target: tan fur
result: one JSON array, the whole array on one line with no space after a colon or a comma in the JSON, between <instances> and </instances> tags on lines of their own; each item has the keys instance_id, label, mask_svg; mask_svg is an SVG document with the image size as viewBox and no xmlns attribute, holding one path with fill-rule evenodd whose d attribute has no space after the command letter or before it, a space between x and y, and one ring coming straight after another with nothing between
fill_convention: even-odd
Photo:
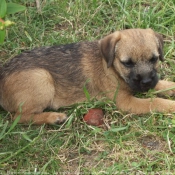
<instances>
[{"instance_id":1,"label":"tan fur","mask_svg":"<svg viewBox=\"0 0 175 175\"><path fill-rule=\"evenodd\" d=\"M118 109L132 113L138 114L142 114L154 111L161 112L175 112L175 102L170 100L159 98L149 99L140 99L133 96L133 92L132 85L128 85L132 79L140 84L142 80L137 80L139 76L147 80L152 76L147 76L153 69L157 70L158 62L152 63L149 61L154 55L163 61L163 44L161 36L150 29L145 30L141 29L129 29L131 30L118 31L105 37L99 41L82 43L65 46L45 48L25 53L13 59L1 70L1 76L0 103L4 109L14 114L14 118L21 116L20 123L26 123L31 122L35 124L52 124L62 122L67 118L66 114L54 112L43 112L44 109L51 108L56 110L63 106L68 106L78 102L86 101L86 98L82 88L85 84L91 96L99 98L104 95L112 100L117 90L116 103ZM175 83L166 81L160 80L155 87L156 90L166 89L175 86ZM130 60L135 64L130 68L126 67L124 63ZM175 89L165 92L169 95L175 95Z\"/></svg>"},{"instance_id":2,"label":"tan fur","mask_svg":"<svg viewBox=\"0 0 175 175\"><path fill-rule=\"evenodd\" d=\"M21 122L29 122L29 121L33 122L37 124L49 123L52 124L55 122L61 122L66 119L66 115L64 114L51 112L47 112L41 113L46 107L50 107L52 106L55 93L55 88L53 84L53 80L50 74L46 71L42 69L37 69L33 70L24 71L17 73L13 74L7 78L4 84L3 92L2 97L3 105L4 109L8 110L12 112L16 112L16 113L14 117L15 118L22 114L25 114L25 117L21 117L20 123ZM6 100L9 99L11 100Z\"/></svg>"}]
</instances>

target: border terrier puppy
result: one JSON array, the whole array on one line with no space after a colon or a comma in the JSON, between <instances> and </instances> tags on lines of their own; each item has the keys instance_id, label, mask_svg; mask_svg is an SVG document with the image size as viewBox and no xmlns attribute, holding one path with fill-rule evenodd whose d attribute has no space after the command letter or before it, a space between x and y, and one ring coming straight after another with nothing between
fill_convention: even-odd
<instances>
[{"instance_id":1,"label":"border terrier puppy","mask_svg":"<svg viewBox=\"0 0 175 175\"><path fill-rule=\"evenodd\" d=\"M100 40L92 42L84 42L58 46L45 47L22 53L21 55L17 56L3 66L0 72L0 105L6 110L14 114L14 119L20 115L20 123L26 123L31 122L35 124L53 124L61 122L66 119L66 114L54 112L42 112L46 108L58 109L63 106L67 106L79 102L85 101L86 97L83 91L83 87L88 80L86 87L92 97L100 98L102 94L112 100L116 93L116 105L119 109L130 113L141 114L148 113L152 111L163 112L175 112L175 101L161 98L145 99L140 99L133 96L133 92L145 92L151 89L161 90L175 86L175 83L166 81L158 80L157 72L158 60L163 61L163 40L161 36L150 29L127 29L129 30L117 31L107 36ZM169 95L175 95L175 90L170 90L166 92Z\"/></svg>"}]
</instances>

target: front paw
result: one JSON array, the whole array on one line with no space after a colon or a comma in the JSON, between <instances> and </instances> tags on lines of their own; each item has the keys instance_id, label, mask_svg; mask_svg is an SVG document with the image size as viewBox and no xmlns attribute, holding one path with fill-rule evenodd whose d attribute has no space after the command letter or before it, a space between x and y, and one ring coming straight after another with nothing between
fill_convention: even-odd
<instances>
[{"instance_id":1,"label":"front paw","mask_svg":"<svg viewBox=\"0 0 175 175\"><path fill-rule=\"evenodd\" d=\"M163 96L175 96L175 83L174 82L161 80L162 81L159 81L155 88L156 92L156 94Z\"/></svg>"},{"instance_id":2,"label":"front paw","mask_svg":"<svg viewBox=\"0 0 175 175\"><path fill-rule=\"evenodd\" d=\"M50 124L60 124L66 121L68 117L66 117L68 116L64 113L50 112L50 114L47 119L47 123Z\"/></svg>"}]
</instances>

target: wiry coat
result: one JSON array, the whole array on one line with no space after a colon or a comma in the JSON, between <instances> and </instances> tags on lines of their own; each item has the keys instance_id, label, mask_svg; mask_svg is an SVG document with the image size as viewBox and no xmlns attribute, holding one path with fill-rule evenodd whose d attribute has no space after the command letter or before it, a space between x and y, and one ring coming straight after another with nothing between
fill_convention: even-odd
<instances>
[{"instance_id":1,"label":"wiry coat","mask_svg":"<svg viewBox=\"0 0 175 175\"><path fill-rule=\"evenodd\" d=\"M104 95L111 99L113 99L117 89L116 103L117 107L122 110L139 114L148 112L154 110L162 112L175 111L175 102L168 100L157 98L151 101L151 99L140 99L136 98L132 95L132 91L139 90L137 91L147 90L151 88L162 89L174 86L172 82L158 81L156 73L157 65L157 61L151 62L153 55L163 61L162 42L162 38L151 30L133 29L113 33L98 41L75 43L62 46L58 46L44 47L25 52L14 58L4 65L0 71L0 103L3 108L14 114L14 118L21 116L20 122L32 122L36 124L48 123L51 124L61 122L66 119L66 114L54 112L42 112L46 108L58 109L63 106L67 106L79 102L86 100L83 88L85 85L91 96L99 98ZM144 71L143 75L139 70L141 66ZM167 91L171 96L175 91ZM131 67L130 61L135 66Z\"/></svg>"}]
</instances>

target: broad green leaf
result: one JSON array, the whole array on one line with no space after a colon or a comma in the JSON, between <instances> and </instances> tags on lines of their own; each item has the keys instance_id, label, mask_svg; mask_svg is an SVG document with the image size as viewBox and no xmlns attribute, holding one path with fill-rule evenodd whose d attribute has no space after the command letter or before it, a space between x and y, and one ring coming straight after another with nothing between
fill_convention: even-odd
<instances>
[{"instance_id":1,"label":"broad green leaf","mask_svg":"<svg viewBox=\"0 0 175 175\"><path fill-rule=\"evenodd\" d=\"M18 4L12 3L7 3L7 14L14 14L18 12L23 11L27 8L26 7Z\"/></svg>"},{"instance_id":2,"label":"broad green leaf","mask_svg":"<svg viewBox=\"0 0 175 175\"><path fill-rule=\"evenodd\" d=\"M4 41L5 37L5 30L0 30L0 43L1 45Z\"/></svg>"},{"instance_id":3,"label":"broad green leaf","mask_svg":"<svg viewBox=\"0 0 175 175\"><path fill-rule=\"evenodd\" d=\"M4 18L6 14L7 8L7 4L5 0L0 0L0 18Z\"/></svg>"}]
</instances>

